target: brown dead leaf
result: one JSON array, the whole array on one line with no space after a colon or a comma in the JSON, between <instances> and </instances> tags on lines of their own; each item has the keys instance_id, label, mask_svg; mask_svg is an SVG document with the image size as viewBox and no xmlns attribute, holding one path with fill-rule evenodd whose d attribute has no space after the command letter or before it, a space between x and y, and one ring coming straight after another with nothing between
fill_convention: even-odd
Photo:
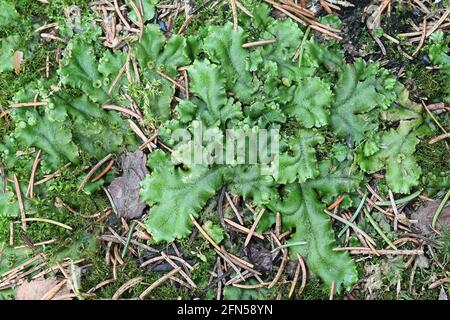
<instances>
[{"instance_id":1,"label":"brown dead leaf","mask_svg":"<svg viewBox=\"0 0 450 320\"><path fill-rule=\"evenodd\" d=\"M127 219L132 219L141 217L146 206L145 203L141 202L139 197L140 183L141 181L149 172L146 166L146 156L142 151L138 150L133 153L126 154L121 156L118 161L123 173L121 177L116 178L108 187L108 190L112 198L117 210L118 216Z\"/></svg>"},{"instance_id":2,"label":"brown dead leaf","mask_svg":"<svg viewBox=\"0 0 450 320\"><path fill-rule=\"evenodd\" d=\"M19 286L16 293L16 300L41 300L47 293L58 285L59 281L55 278L49 278L47 279L41 278L30 281L26 281ZM71 293L67 286L63 286L54 296L52 300L56 298ZM66 300L71 300L67 298Z\"/></svg>"},{"instance_id":3,"label":"brown dead leaf","mask_svg":"<svg viewBox=\"0 0 450 320\"><path fill-rule=\"evenodd\" d=\"M21 66L21 65L23 61L23 55L24 55L22 51L15 51L13 57L13 64L14 70L17 76L18 75L20 74Z\"/></svg>"},{"instance_id":4,"label":"brown dead leaf","mask_svg":"<svg viewBox=\"0 0 450 320\"><path fill-rule=\"evenodd\" d=\"M273 268L272 254L271 251L265 248L259 244L251 244L244 248L244 253L250 262L254 265L256 270L267 273L271 272Z\"/></svg>"},{"instance_id":5,"label":"brown dead leaf","mask_svg":"<svg viewBox=\"0 0 450 320\"><path fill-rule=\"evenodd\" d=\"M427 235L433 232L431 226L432 220L434 216L436 211L442 200L439 199L434 201L426 203L425 205L420 207L417 211L412 214L411 217L414 220L419 221L414 225L422 235ZM443 226L447 226L447 228L450 228L450 203L444 207L436 224L436 228L438 231L442 230Z\"/></svg>"}]
</instances>

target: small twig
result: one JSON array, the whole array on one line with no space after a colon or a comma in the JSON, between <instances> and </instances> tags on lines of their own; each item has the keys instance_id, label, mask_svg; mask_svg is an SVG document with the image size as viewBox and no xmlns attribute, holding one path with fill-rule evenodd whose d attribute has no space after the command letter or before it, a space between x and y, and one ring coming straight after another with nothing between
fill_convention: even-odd
<instances>
[{"instance_id":1,"label":"small twig","mask_svg":"<svg viewBox=\"0 0 450 320\"><path fill-rule=\"evenodd\" d=\"M43 222L56 225L69 230L73 230L71 229L73 228L67 225L50 219L42 218L25 218L24 220L27 222L33 222L31 221L38 222Z\"/></svg>"},{"instance_id":2,"label":"small twig","mask_svg":"<svg viewBox=\"0 0 450 320\"><path fill-rule=\"evenodd\" d=\"M134 117L139 120L143 120L142 116L127 108L121 106L113 105L103 105L102 108L106 110L113 110L118 111L123 113Z\"/></svg>"},{"instance_id":3,"label":"small twig","mask_svg":"<svg viewBox=\"0 0 450 320\"><path fill-rule=\"evenodd\" d=\"M395 250L381 249L377 249L377 252L381 255L420 255L424 253L423 250ZM344 248L334 248L333 251L349 251L350 254L372 254L373 252L370 248L362 247L346 247Z\"/></svg>"},{"instance_id":4,"label":"small twig","mask_svg":"<svg viewBox=\"0 0 450 320\"><path fill-rule=\"evenodd\" d=\"M335 219L353 228L355 231L356 232L360 233L366 239L371 243L371 244L376 245L375 241L366 233L353 223L332 213L327 211L328 210L324 210L325 214L326 213Z\"/></svg>"},{"instance_id":5,"label":"small twig","mask_svg":"<svg viewBox=\"0 0 450 320\"><path fill-rule=\"evenodd\" d=\"M392 243L386 235L381 229L365 208L364 211L366 217L372 225L377 232L383 239L387 244L395 250L398 250L396 246ZM373 244L375 244L374 242Z\"/></svg>"},{"instance_id":6,"label":"small twig","mask_svg":"<svg viewBox=\"0 0 450 320\"><path fill-rule=\"evenodd\" d=\"M52 34L46 33L41 33L40 36L45 39L49 39L58 41L63 43L66 44L68 43L68 41L62 38L56 36Z\"/></svg>"},{"instance_id":7,"label":"small twig","mask_svg":"<svg viewBox=\"0 0 450 320\"><path fill-rule=\"evenodd\" d=\"M11 108L31 107L44 106L48 105L47 104L47 102L26 102L24 103L16 103L9 106Z\"/></svg>"},{"instance_id":8,"label":"small twig","mask_svg":"<svg viewBox=\"0 0 450 320\"><path fill-rule=\"evenodd\" d=\"M138 284L141 283L144 278L142 277L138 277L131 279L124 283L114 294L111 299L114 300L118 300L122 294Z\"/></svg>"},{"instance_id":9,"label":"small twig","mask_svg":"<svg viewBox=\"0 0 450 320\"><path fill-rule=\"evenodd\" d=\"M121 256L121 258L124 258L128 250L128 247L130 243L132 235L136 226L136 222L134 221L133 221L130 227L130 229L128 233L127 239L122 251Z\"/></svg>"},{"instance_id":10,"label":"small twig","mask_svg":"<svg viewBox=\"0 0 450 320\"><path fill-rule=\"evenodd\" d=\"M230 264L230 265L243 280L245 280L245 279L242 274L232 261L224 254L222 250L203 229L198 223L195 219L192 214L189 214L190 218L192 222L193 222L195 226L206 240L212 244L218 254L228 263Z\"/></svg>"},{"instance_id":11,"label":"small twig","mask_svg":"<svg viewBox=\"0 0 450 320\"><path fill-rule=\"evenodd\" d=\"M394 231L397 231L398 227L398 215L399 215L395 201L392 191L389 189L388 188L388 193L391 203L392 208L394 213Z\"/></svg>"},{"instance_id":12,"label":"small twig","mask_svg":"<svg viewBox=\"0 0 450 320\"><path fill-rule=\"evenodd\" d=\"M182 277L187 281L192 288L197 288L197 286L189 276L182 270L179 271L179 272ZM161 252L161 254L163 257L174 269L178 267L175 262L171 259L163 252Z\"/></svg>"},{"instance_id":13,"label":"small twig","mask_svg":"<svg viewBox=\"0 0 450 320\"><path fill-rule=\"evenodd\" d=\"M170 82L174 85L181 90L185 91L186 89L186 88L170 77L162 72L163 71L157 70L157 73L162 77Z\"/></svg>"},{"instance_id":14,"label":"small twig","mask_svg":"<svg viewBox=\"0 0 450 320\"><path fill-rule=\"evenodd\" d=\"M368 194L364 194L360 203L357 208L355 212L350 219L349 222L353 223L354 222L364 206L367 195ZM338 237L339 238L343 235L350 226L351 225L346 224L343 229L339 232Z\"/></svg>"},{"instance_id":15,"label":"small twig","mask_svg":"<svg viewBox=\"0 0 450 320\"><path fill-rule=\"evenodd\" d=\"M62 288L63 286L67 284L67 279L64 279L52 288L46 293L42 296L41 300L52 300L55 296Z\"/></svg>"},{"instance_id":16,"label":"small twig","mask_svg":"<svg viewBox=\"0 0 450 320\"><path fill-rule=\"evenodd\" d=\"M152 291L157 287L166 281L177 273L181 271L181 267L177 267L159 279L157 280L152 284L143 292L141 294L139 297L140 300L142 300Z\"/></svg>"},{"instance_id":17,"label":"small twig","mask_svg":"<svg viewBox=\"0 0 450 320\"><path fill-rule=\"evenodd\" d=\"M333 280L331 283L330 293L329 298L329 300L333 300L334 298L335 285L335 281Z\"/></svg>"},{"instance_id":18,"label":"small twig","mask_svg":"<svg viewBox=\"0 0 450 320\"><path fill-rule=\"evenodd\" d=\"M92 182L93 183L94 183L99 180L105 175L109 172L113 165L115 161L113 158L108 164L96 177L91 180Z\"/></svg>"},{"instance_id":19,"label":"small twig","mask_svg":"<svg viewBox=\"0 0 450 320\"><path fill-rule=\"evenodd\" d=\"M225 192L225 197L226 195L227 200L236 216L240 224L243 225L244 223L244 222L235 205L233 201L229 195L228 192Z\"/></svg>"},{"instance_id":20,"label":"small twig","mask_svg":"<svg viewBox=\"0 0 450 320\"><path fill-rule=\"evenodd\" d=\"M130 61L131 49L128 49L128 52L125 63L119 71L117 75L114 79L111 85L108 90L108 94L111 94L112 91L122 76L125 72ZM130 1L131 4L134 1Z\"/></svg>"},{"instance_id":21,"label":"small twig","mask_svg":"<svg viewBox=\"0 0 450 320\"><path fill-rule=\"evenodd\" d=\"M17 178L16 174L14 174L14 182L15 190L19 206L20 214L21 212L22 229L26 231L27 229L26 219L26 215L21 192L20 185Z\"/></svg>"},{"instance_id":22,"label":"small twig","mask_svg":"<svg viewBox=\"0 0 450 320\"><path fill-rule=\"evenodd\" d=\"M69 162L61 168L56 171L53 173L36 182L34 185L37 186L47 182L56 177L60 175L61 172L71 166L71 163Z\"/></svg>"},{"instance_id":23,"label":"small twig","mask_svg":"<svg viewBox=\"0 0 450 320\"><path fill-rule=\"evenodd\" d=\"M277 41L274 39L269 39L267 40L262 40L250 42L246 43L242 45L242 48L249 48L259 46L263 46L269 44L275 43Z\"/></svg>"},{"instance_id":24,"label":"small twig","mask_svg":"<svg viewBox=\"0 0 450 320\"><path fill-rule=\"evenodd\" d=\"M283 255L281 263L276 275L270 284L269 283L268 289L272 288L273 287L277 284L283 273L288 260L288 250L284 249L282 249ZM272 236L276 241L280 246L281 244L273 233L272 232Z\"/></svg>"},{"instance_id":25,"label":"small twig","mask_svg":"<svg viewBox=\"0 0 450 320\"><path fill-rule=\"evenodd\" d=\"M289 291L288 297L291 298L295 290L296 284L297 284L301 269L301 265L300 260L297 264L296 270L293 278L291 287Z\"/></svg>"},{"instance_id":26,"label":"small twig","mask_svg":"<svg viewBox=\"0 0 450 320\"><path fill-rule=\"evenodd\" d=\"M40 161L41 150L39 150L36 156L33 164L29 182L26 194L26 196L28 196L31 198L35 197L34 196L34 189L35 177L36 171Z\"/></svg>"},{"instance_id":27,"label":"small twig","mask_svg":"<svg viewBox=\"0 0 450 320\"><path fill-rule=\"evenodd\" d=\"M261 209L254 222L250 230L250 233L248 234L244 243L244 247L246 247L249 243L250 242L253 235L257 226L258 225L261 218L265 211L265 208L264 208L262 209Z\"/></svg>"},{"instance_id":28,"label":"small twig","mask_svg":"<svg viewBox=\"0 0 450 320\"><path fill-rule=\"evenodd\" d=\"M177 35L181 35L187 28L190 24L194 16L193 15L189 15L191 16L187 17L183 24L180 28L177 33Z\"/></svg>"},{"instance_id":29,"label":"small twig","mask_svg":"<svg viewBox=\"0 0 450 320\"><path fill-rule=\"evenodd\" d=\"M251 230L233 221L226 218L224 218L224 221L236 229L242 232L243 233L248 234L252 231ZM254 231L253 235L258 238L264 240L264 236L259 233L255 232Z\"/></svg>"},{"instance_id":30,"label":"small twig","mask_svg":"<svg viewBox=\"0 0 450 320\"><path fill-rule=\"evenodd\" d=\"M237 32L238 30L238 20L237 11L236 0L230 0L231 7L232 11L233 21L233 28L234 32Z\"/></svg>"},{"instance_id":31,"label":"small twig","mask_svg":"<svg viewBox=\"0 0 450 320\"><path fill-rule=\"evenodd\" d=\"M86 184L96 171L105 163L112 157L112 154L108 154L108 155L98 162L88 173L81 183L78 189L79 192Z\"/></svg>"},{"instance_id":32,"label":"small twig","mask_svg":"<svg viewBox=\"0 0 450 320\"><path fill-rule=\"evenodd\" d=\"M450 138L450 133L446 133L442 134L438 136L431 139L429 139L431 140L427 143L432 144L436 143L447 138Z\"/></svg>"},{"instance_id":33,"label":"small twig","mask_svg":"<svg viewBox=\"0 0 450 320\"><path fill-rule=\"evenodd\" d=\"M235 0L236 6L248 16L252 18L254 18L254 17L250 11L238 1L236 0Z\"/></svg>"},{"instance_id":34,"label":"small twig","mask_svg":"<svg viewBox=\"0 0 450 320\"><path fill-rule=\"evenodd\" d=\"M422 47L425 41L427 32L427 20L428 19L424 18L423 23L423 32L419 43L417 48L416 49L412 54L413 57L417 55Z\"/></svg>"},{"instance_id":35,"label":"small twig","mask_svg":"<svg viewBox=\"0 0 450 320\"><path fill-rule=\"evenodd\" d=\"M137 7L133 0L129 1L129 3L132 8L135 12L138 20L138 24L140 31L140 32L139 38L141 42L144 32L144 23L143 18L140 11Z\"/></svg>"}]
</instances>

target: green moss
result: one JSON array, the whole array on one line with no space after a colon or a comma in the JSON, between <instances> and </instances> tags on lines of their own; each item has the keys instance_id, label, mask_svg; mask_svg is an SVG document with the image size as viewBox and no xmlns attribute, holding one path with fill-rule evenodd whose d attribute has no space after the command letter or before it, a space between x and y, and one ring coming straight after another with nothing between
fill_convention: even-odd
<instances>
[{"instance_id":1,"label":"green moss","mask_svg":"<svg viewBox=\"0 0 450 320\"><path fill-rule=\"evenodd\" d=\"M321 283L319 279L315 278L311 278L307 280L305 288L301 295L299 295L295 297L296 299L307 300L325 300L329 299L329 292L327 292L324 288L323 284Z\"/></svg>"},{"instance_id":2,"label":"green moss","mask_svg":"<svg viewBox=\"0 0 450 320\"><path fill-rule=\"evenodd\" d=\"M442 133L439 128L435 127L431 132L424 136L416 148L416 158L423 171L423 176L427 176L429 173L439 175L441 172L450 171L450 162L449 153L446 145L446 141L442 140L433 144L429 144L428 141L432 138ZM447 131L450 130L450 115L444 114L436 117L437 120Z\"/></svg>"}]
</instances>

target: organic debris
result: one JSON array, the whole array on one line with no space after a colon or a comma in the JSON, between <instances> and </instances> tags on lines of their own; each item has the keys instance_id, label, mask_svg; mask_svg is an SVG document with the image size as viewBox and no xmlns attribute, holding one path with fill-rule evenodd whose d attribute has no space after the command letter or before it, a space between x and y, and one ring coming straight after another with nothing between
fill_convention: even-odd
<instances>
[{"instance_id":1,"label":"organic debris","mask_svg":"<svg viewBox=\"0 0 450 320\"><path fill-rule=\"evenodd\" d=\"M139 199L140 182L149 172L146 166L146 155L140 150L136 150L135 152L122 155L118 160L119 166L122 172L122 176L114 179L112 183L108 186L108 190L112 198L114 204L117 211L118 217L122 217L128 220L133 219L140 218L144 211L146 205Z\"/></svg>"}]
</instances>

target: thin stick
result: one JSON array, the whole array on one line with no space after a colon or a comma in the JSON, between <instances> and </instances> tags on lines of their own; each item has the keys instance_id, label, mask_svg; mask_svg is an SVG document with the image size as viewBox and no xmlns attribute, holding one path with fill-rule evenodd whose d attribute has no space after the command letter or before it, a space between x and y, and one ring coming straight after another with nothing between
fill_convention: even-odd
<instances>
[{"instance_id":1,"label":"thin stick","mask_svg":"<svg viewBox=\"0 0 450 320\"><path fill-rule=\"evenodd\" d=\"M15 190L19 206L19 208L21 215L22 226L23 230L27 231L26 216L26 215L21 192L20 185L17 178L16 174L14 174L14 182Z\"/></svg>"},{"instance_id":2,"label":"thin stick","mask_svg":"<svg viewBox=\"0 0 450 320\"><path fill-rule=\"evenodd\" d=\"M181 267L177 267L162 277L157 280L152 284L143 292L141 294L139 297L140 300L142 300L152 291L157 287L166 281L177 273L181 271Z\"/></svg>"},{"instance_id":3,"label":"thin stick","mask_svg":"<svg viewBox=\"0 0 450 320\"><path fill-rule=\"evenodd\" d=\"M132 50L128 49L128 53L126 58L126 62L125 63L119 71L117 75L113 81L109 89L108 90L108 94L112 94L111 93L113 89L116 85L122 76L125 72L129 63L131 51ZM134 1L130 1L131 4Z\"/></svg>"},{"instance_id":4,"label":"thin stick","mask_svg":"<svg viewBox=\"0 0 450 320\"><path fill-rule=\"evenodd\" d=\"M112 159L105 168L106 169L103 169L101 173L94 178L92 179L92 183L94 183L100 179L109 172L109 171L112 167L115 161L116 160Z\"/></svg>"},{"instance_id":5,"label":"thin stick","mask_svg":"<svg viewBox=\"0 0 450 320\"><path fill-rule=\"evenodd\" d=\"M235 0L236 6L248 16L252 18L254 18L254 17L250 11L238 1L236 0Z\"/></svg>"},{"instance_id":6,"label":"thin stick","mask_svg":"<svg viewBox=\"0 0 450 320\"><path fill-rule=\"evenodd\" d=\"M224 218L224 221L233 227L242 232L246 234L248 234L252 231L251 230L233 221L226 218ZM254 231L254 236L262 240L264 240L264 236L259 233L255 232Z\"/></svg>"},{"instance_id":7,"label":"thin stick","mask_svg":"<svg viewBox=\"0 0 450 320\"><path fill-rule=\"evenodd\" d=\"M132 0L128 2L132 8L135 12L138 20L138 25L140 30L140 34L139 38L141 41L144 33L144 24L142 16L139 10L136 5L135 6L134 0Z\"/></svg>"},{"instance_id":8,"label":"thin stick","mask_svg":"<svg viewBox=\"0 0 450 320\"><path fill-rule=\"evenodd\" d=\"M225 192L225 197L226 195L227 200L236 216L240 224L243 225L244 223L244 222L235 205L231 198L227 192Z\"/></svg>"},{"instance_id":9,"label":"thin stick","mask_svg":"<svg viewBox=\"0 0 450 320\"><path fill-rule=\"evenodd\" d=\"M301 266L302 272L302 281L300 289L298 293L299 294L301 294L303 291L306 285L307 277L307 270L303 259L299 253L297 253L297 258Z\"/></svg>"},{"instance_id":10,"label":"thin stick","mask_svg":"<svg viewBox=\"0 0 450 320\"><path fill-rule=\"evenodd\" d=\"M269 285L268 287L269 289L276 285L281 277L283 273L288 260L288 250L283 250L283 255L281 263L279 268L275 277Z\"/></svg>"},{"instance_id":11,"label":"thin stick","mask_svg":"<svg viewBox=\"0 0 450 320\"><path fill-rule=\"evenodd\" d=\"M274 39L270 39L266 40L260 40L246 43L242 45L242 48L249 48L259 46L263 46L269 44L275 43L277 41Z\"/></svg>"},{"instance_id":12,"label":"thin stick","mask_svg":"<svg viewBox=\"0 0 450 320\"><path fill-rule=\"evenodd\" d=\"M88 173L81 183L78 189L79 192L86 184L96 171L105 163L112 157L112 154L108 154L108 155L98 162Z\"/></svg>"},{"instance_id":13,"label":"thin stick","mask_svg":"<svg viewBox=\"0 0 450 320\"><path fill-rule=\"evenodd\" d=\"M296 270L293 278L291 287L289 291L288 297L291 298L295 290L296 285L298 281L299 276L301 268L300 260L297 264Z\"/></svg>"},{"instance_id":14,"label":"thin stick","mask_svg":"<svg viewBox=\"0 0 450 320\"><path fill-rule=\"evenodd\" d=\"M50 219L42 218L25 218L24 220L27 222L43 222L56 225L69 230L73 230L71 229L73 228L67 225Z\"/></svg>"},{"instance_id":15,"label":"thin stick","mask_svg":"<svg viewBox=\"0 0 450 320\"><path fill-rule=\"evenodd\" d=\"M450 9L448 9L441 17L435 25L434 23L434 25L429 32L428 31L426 37L428 37L438 29L441 24L445 21L450 14Z\"/></svg>"},{"instance_id":16,"label":"thin stick","mask_svg":"<svg viewBox=\"0 0 450 320\"><path fill-rule=\"evenodd\" d=\"M187 17L183 24L180 28L177 33L177 35L181 35L187 28L190 24L194 16L192 15L188 17Z\"/></svg>"},{"instance_id":17,"label":"thin stick","mask_svg":"<svg viewBox=\"0 0 450 320\"><path fill-rule=\"evenodd\" d=\"M254 232L261 218L265 211L265 208L263 208L259 213L256 218L250 230L250 232L247 236L244 245L245 248L249 243L250 242Z\"/></svg>"},{"instance_id":18,"label":"thin stick","mask_svg":"<svg viewBox=\"0 0 450 320\"><path fill-rule=\"evenodd\" d=\"M197 286L187 274L182 270L179 271L180 275L182 275L192 288L197 288ZM161 252L161 254L163 257L174 269L178 267L164 252Z\"/></svg>"},{"instance_id":19,"label":"thin stick","mask_svg":"<svg viewBox=\"0 0 450 320\"><path fill-rule=\"evenodd\" d=\"M157 73L165 79L172 83L173 84L178 88L181 90L185 91L186 89L186 88L170 77L165 74L159 70L157 70Z\"/></svg>"},{"instance_id":20,"label":"thin stick","mask_svg":"<svg viewBox=\"0 0 450 320\"><path fill-rule=\"evenodd\" d=\"M41 300L52 300L54 297L62 288L67 283L67 279L64 279L52 288L46 293L42 296Z\"/></svg>"},{"instance_id":21,"label":"thin stick","mask_svg":"<svg viewBox=\"0 0 450 320\"><path fill-rule=\"evenodd\" d=\"M398 211L393 194L391 190L389 189L388 188L389 199L390 197L391 204L394 214L394 230L397 231L398 227L398 215L399 215Z\"/></svg>"},{"instance_id":22,"label":"thin stick","mask_svg":"<svg viewBox=\"0 0 450 320\"><path fill-rule=\"evenodd\" d=\"M129 29L131 28L131 27L127 21L122 14L118 5L117 0L114 0L114 7L119 18L128 30Z\"/></svg>"},{"instance_id":23,"label":"thin stick","mask_svg":"<svg viewBox=\"0 0 450 320\"><path fill-rule=\"evenodd\" d=\"M349 222L353 223L354 222L361 211L365 203L365 200L367 196L367 192L366 194L364 194L360 203L355 212L350 219ZM339 232L338 237L339 238L344 234L349 227L348 223L347 225L345 225L343 229Z\"/></svg>"},{"instance_id":24,"label":"thin stick","mask_svg":"<svg viewBox=\"0 0 450 320\"><path fill-rule=\"evenodd\" d=\"M364 209L364 211L365 215L374 228L377 232L385 241L385 242L395 250L399 250L397 248L389 239L384 233L366 209Z\"/></svg>"},{"instance_id":25,"label":"thin stick","mask_svg":"<svg viewBox=\"0 0 450 320\"><path fill-rule=\"evenodd\" d=\"M87 293L92 293L105 286L114 282L116 281L113 279L108 279L106 280L105 280L101 282L94 287L88 290Z\"/></svg>"},{"instance_id":26,"label":"thin stick","mask_svg":"<svg viewBox=\"0 0 450 320\"><path fill-rule=\"evenodd\" d=\"M108 110L113 110L118 111L131 116L135 117L136 119L140 120L144 119L140 115L129 109L121 106L113 105L105 105L101 108Z\"/></svg>"},{"instance_id":27,"label":"thin stick","mask_svg":"<svg viewBox=\"0 0 450 320\"><path fill-rule=\"evenodd\" d=\"M47 182L56 177L62 172L62 170L66 169L71 166L71 163L69 162L61 168L56 171L53 173L38 181L34 184L35 186L40 185Z\"/></svg>"},{"instance_id":28,"label":"thin stick","mask_svg":"<svg viewBox=\"0 0 450 320\"><path fill-rule=\"evenodd\" d=\"M443 132L443 133L447 134L447 132L444 127L440 124L431 112L423 101L422 102L422 103L425 109L432 119L438 126Z\"/></svg>"},{"instance_id":29,"label":"thin stick","mask_svg":"<svg viewBox=\"0 0 450 320\"><path fill-rule=\"evenodd\" d=\"M420 255L424 253L423 250L396 250L380 249L376 251L381 255ZM343 248L334 248L333 251L349 251L350 254L372 254L373 252L370 248L362 247L345 247Z\"/></svg>"},{"instance_id":30,"label":"thin stick","mask_svg":"<svg viewBox=\"0 0 450 320\"><path fill-rule=\"evenodd\" d=\"M16 103L9 106L11 108L16 108L29 107L46 106L47 104L47 102L25 102L23 103Z\"/></svg>"},{"instance_id":31,"label":"thin stick","mask_svg":"<svg viewBox=\"0 0 450 320\"><path fill-rule=\"evenodd\" d=\"M111 299L114 300L118 300L123 293L124 293L133 287L142 282L143 278L144 277L137 277L132 279L131 279L124 283L114 294Z\"/></svg>"},{"instance_id":32,"label":"thin stick","mask_svg":"<svg viewBox=\"0 0 450 320\"><path fill-rule=\"evenodd\" d=\"M412 54L413 57L417 55L422 47L425 41L427 32L427 20L428 19L424 18L423 23L423 32L419 43L417 48L416 49Z\"/></svg>"},{"instance_id":33,"label":"thin stick","mask_svg":"<svg viewBox=\"0 0 450 320\"><path fill-rule=\"evenodd\" d=\"M447 138L450 138L450 133L445 133L443 134L438 136L431 139L430 140L428 143L431 144L433 144Z\"/></svg>"},{"instance_id":34,"label":"thin stick","mask_svg":"<svg viewBox=\"0 0 450 320\"><path fill-rule=\"evenodd\" d=\"M376 245L375 241L366 233L353 223L346 220L326 210L323 211L335 219L351 227L357 232L364 236L368 241L374 245Z\"/></svg>"},{"instance_id":35,"label":"thin stick","mask_svg":"<svg viewBox=\"0 0 450 320\"><path fill-rule=\"evenodd\" d=\"M230 0L231 8L232 8L233 24L233 28L234 32L237 32L238 30L238 20L237 11L236 0Z\"/></svg>"},{"instance_id":36,"label":"thin stick","mask_svg":"<svg viewBox=\"0 0 450 320\"><path fill-rule=\"evenodd\" d=\"M329 300L333 300L334 298L335 285L335 281L333 280L331 283L330 293Z\"/></svg>"},{"instance_id":37,"label":"thin stick","mask_svg":"<svg viewBox=\"0 0 450 320\"><path fill-rule=\"evenodd\" d=\"M245 280L245 279L242 274L232 261L222 252L222 250L203 229L198 223L195 219L192 214L189 214L190 218L192 222L193 222L195 226L207 241L211 243L215 249L218 254L228 263L230 264L230 265L243 280Z\"/></svg>"},{"instance_id":38,"label":"thin stick","mask_svg":"<svg viewBox=\"0 0 450 320\"><path fill-rule=\"evenodd\" d=\"M26 195L28 194L30 198L33 198L34 196L34 188L35 176L38 164L39 164L40 160L41 150L39 150L36 156L33 164L29 182Z\"/></svg>"}]
</instances>

